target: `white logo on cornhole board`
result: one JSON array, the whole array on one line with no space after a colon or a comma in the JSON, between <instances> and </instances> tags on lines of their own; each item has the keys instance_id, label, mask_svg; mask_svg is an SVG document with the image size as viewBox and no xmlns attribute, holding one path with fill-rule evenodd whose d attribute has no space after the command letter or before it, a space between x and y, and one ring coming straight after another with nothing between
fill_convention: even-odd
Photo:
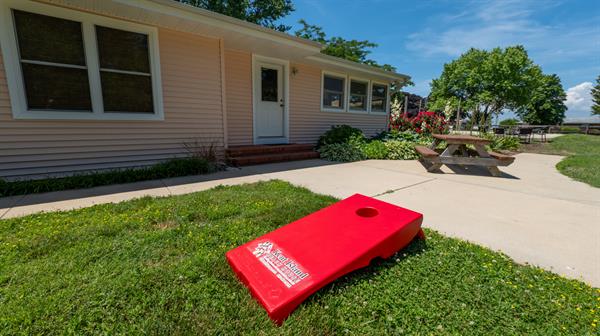
<instances>
[{"instance_id":1,"label":"white logo on cornhole board","mask_svg":"<svg viewBox=\"0 0 600 336\"><path fill-rule=\"evenodd\" d=\"M254 256L268 269L288 288L290 288L308 277L309 273L305 271L301 265L291 258L285 255L284 252L273 243L269 241L263 241L255 246L253 253Z\"/></svg>"}]
</instances>

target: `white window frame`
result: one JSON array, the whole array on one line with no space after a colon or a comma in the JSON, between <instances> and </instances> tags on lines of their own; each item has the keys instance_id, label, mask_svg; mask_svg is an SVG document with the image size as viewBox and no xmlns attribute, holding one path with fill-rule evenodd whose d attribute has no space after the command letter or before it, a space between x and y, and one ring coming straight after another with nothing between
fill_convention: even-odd
<instances>
[{"instance_id":1,"label":"white window frame","mask_svg":"<svg viewBox=\"0 0 600 336\"><path fill-rule=\"evenodd\" d=\"M13 118L18 119L109 120L164 120L158 41L158 30L154 27L124 21L50 5L33 2L26 0L0 0L0 41L11 102ZM26 95L17 45L17 37L12 13L13 9L80 22L82 26L84 47L92 107L92 111L28 110L27 105ZM96 39L95 25L148 35L148 43L152 83L153 103L154 113L111 112L107 113L104 112L100 78L99 57Z\"/></svg>"},{"instance_id":2,"label":"white window frame","mask_svg":"<svg viewBox=\"0 0 600 336\"><path fill-rule=\"evenodd\" d=\"M321 110L328 112L346 112L348 107L347 104L348 80L348 76L345 74L327 71L322 71L321 79L320 102ZM341 108L335 108L326 106L323 104L324 92L324 80L325 76L330 76L345 80L344 81L343 93L344 95L342 103L345 105Z\"/></svg>"},{"instance_id":3,"label":"white window frame","mask_svg":"<svg viewBox=\"0 0 600 336\"><path fill-rule=\"evenodd\" d=\"M386 115L389 113L390 103L390 85L387 83L375 81L371 81L371 82L369 90L369 104L368 109L370 114L379 115ZM373 85L378 85L387 87L386 88L386 102L383 111L373 111L372 108L372 97Z\"/></svg>"},{"instance_id":4,"label":"white window frame","mask_svg":"<svg viewBox=\"0 0 600 336\"><path fill-rule=\"evenodd\" d=\"M368 79L357 77L349 76L348 81L347 98L346 100L347 112L351 113L364 114L368 114L370 107L371 85L371 81ZM366 91L365 108L364 110L352 109L350 106L351 84L352 81L360 82L366 84Z\"/></svg>"}]
</instances>

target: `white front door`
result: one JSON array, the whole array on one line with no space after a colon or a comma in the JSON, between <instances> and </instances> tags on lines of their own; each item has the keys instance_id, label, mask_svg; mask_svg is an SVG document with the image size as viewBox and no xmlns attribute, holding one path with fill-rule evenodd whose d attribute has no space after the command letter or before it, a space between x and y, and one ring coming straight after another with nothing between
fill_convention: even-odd
<instances>
[{"instance_id":1,"label":"white front door","mask_svg":"<svg viewBox=\"0 0 600 336\"><path fill-rule=\"evenodd\" d=\"M255 81L254 79L255 123L255 143L264 144L287 143L287 139L285 131L284 71L284 65L265 62L256 62L254 71Z\"/></svg>"}]
</instances>

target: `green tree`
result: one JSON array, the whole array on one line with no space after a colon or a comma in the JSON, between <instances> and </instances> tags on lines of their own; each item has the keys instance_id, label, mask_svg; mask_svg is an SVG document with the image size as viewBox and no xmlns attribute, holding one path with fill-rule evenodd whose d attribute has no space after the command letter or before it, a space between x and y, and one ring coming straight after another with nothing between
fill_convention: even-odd
<instances>
[{"instance_id":1,"label":"green tree","mask_svg":"<svg viewBox=\"0 0 600 336\"><path fill-rule=\"evenodd\" d=\"M600 115L600 75L599 75L596 80L596 84L591 90L592 99L593 103L592 107L592 111L591 111L593 115Z\"/></svg>"},{"instance_id":2,"label":"green tree","mask_svg":"<svg viewBox=\"0 0 600 336\"><path fill-rule=\"evenodd\" d=\"M429 102L430 109L437 111L444 111L450 107L455 108L460 101L462 110L471 111L471 119L474 124L485 125L490 124L492 116L501 114L503 110L510 109L514 110L525 105L528 101L531 92L540 81L542 74L541 70L529 57L523 46L512 46L504 49L496 48L490 51L476 49L472 48L457 59L444 65L443 71L440 77L432 81Z\"/></svg>"},{"instance_id":3,"label":"green tree","mask_svg":"<svg viewBox=\"0 0 600 336\"><path fill-rule=\"evenodd\" d=\"M565 117L565 112L567 108L564 102L567 98L561 83L560 79L556 74L550 75L543 75L539 78L539 82L529 95L529 98L526 104L516 109L516 114L526 123L537 125L552 125L561 123Z\"/></svg>"},{"instance_id":4,"label":"green tree","mask_svg":"<svg viewBox=\"0 0 600 336\"><path fill-rule=\"evenodd\" d=\"M320 43L324 46L321 52L328 55L344 59L377 67L387 71L393 72L397 69L389 64L380 64L373 60L366 57L372 52L368 49L376 48L378 44L365 40L348 40L341 37L334 37L328 38L326 34L320 26L308 24L305 20L301 19L299 22L303 27L296 31L295 35L299 37L315 41ZM404 81L396 81L391 84L390 91L393 100L403 98L400 91L404 86L411 85L415 85L408 79Z\"/></svg>"},{"instance_id":5,"label":"green tree","mask_svg":"<svg viewBox=\"0 0 600 336\"><path fill-rule=\"evenodd\" d=\"M366 58L371 53L370 49L377 47L377 44L366 40L348 40L341 37L335 37L327 38L326 34L320 26L308 24L305 20L301 19L299 22L303 27L295 32L296 36L315 41L324 45L324 47L321 51L322 53L340 58L381 68L388 71L395 71L395 67L388 64L384 64L382 65L373 60Z\"/></svg>"},{"instance_id":6,"label":"green tree","mask_svg":"<svg viewBox=\"0 0 600 336\"><path fill-rule=\"evenodd\" d=\"M279 24L276 21L294 11L294 8L291 0L177 0L177 1L216 12L260 25L269 28L284 32L290 30L290 26Z\"/></svg>"}]
</instances>

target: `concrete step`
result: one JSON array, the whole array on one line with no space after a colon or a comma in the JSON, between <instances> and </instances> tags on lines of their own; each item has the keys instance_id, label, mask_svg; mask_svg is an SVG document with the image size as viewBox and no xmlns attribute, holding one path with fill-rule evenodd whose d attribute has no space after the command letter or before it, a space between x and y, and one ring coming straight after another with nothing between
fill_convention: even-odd
<instances>
[{"instance_id":1,"label":"concrete step","mask_svg":"<svg viewBox=\"0 0 600 336\"><path fill-rule=\"evenodd\" d=\"M237 156L231 156L227 159L231 165L238 166L242 166L259 164L279 162L302 160L319 158L320 157L318 152L311 150L302 151L289 153L285 152L281 153L272 153L251 155Z\"/></svg>"},{"instance_id":2,"label":"concrete step","mask_svg":"<svg viewBox=\"0 0 600 336\"><path fill-rule=\"evenodd\" d=\"M226 152L227 152L228 157L232 157L253 156L261 154L293 153L297 152L301 152L310 151L314 149L314 145L310 144L287 144L283 145L261 145L239 146L233 146L228 148Z\"/></svg>"}]
</instances>

